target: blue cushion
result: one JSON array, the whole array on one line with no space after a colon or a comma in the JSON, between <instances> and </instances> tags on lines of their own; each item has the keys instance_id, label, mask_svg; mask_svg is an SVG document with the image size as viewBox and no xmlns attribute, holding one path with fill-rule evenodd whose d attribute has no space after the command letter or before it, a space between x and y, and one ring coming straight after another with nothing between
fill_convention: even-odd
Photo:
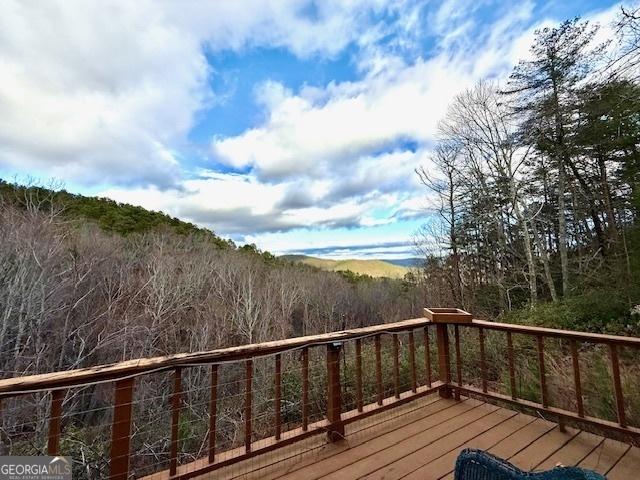
<instances>
[{"instance_id":1,"label":"blue cushion","mask_svg":"<svg viewBox=\"0 0 640 480\"><path fill-rule=\"evenodd\" d=\"M606 480L605 477L595 472L573 467L558 467L545 472L526 472L503 460L481 450L471 449L466 449L461 452L456 462L455 471L455 480Z\"/></svg>"}]
</instances>

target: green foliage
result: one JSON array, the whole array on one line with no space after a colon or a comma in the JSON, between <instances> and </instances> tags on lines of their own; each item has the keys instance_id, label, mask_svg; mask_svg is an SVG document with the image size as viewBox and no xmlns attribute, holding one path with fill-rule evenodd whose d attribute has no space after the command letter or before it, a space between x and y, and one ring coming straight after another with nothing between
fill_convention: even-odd
<instances>
[{"instance_id":1,"label":"green foliage","mask_svg":"<svg viewBox=\"0 0 640 480\"><path fill-rule=\"evenodd\" d=\"M36 186L24 186L8 183L0 178L0 198L5 201L28 208L36 208L43 211L59 210L68 218L72 220L88 220L94 222L103 230L122 235L148 232L153 230L166 229L180 235L198 235L207 238L218 248L234 248L233 242L220 238L211 231L169 216L160 212L149 211L141 207L117 202L109 199L72 194L63 190L57 191Z\"/></svg>"},{"instance_id":2,"label":"green foliage","mask_svg":"<svg viewBox=\"0 0 640 480\"><path fill-rule=\"evenodd\" d=\"M505 322L584 331L619 334L630 333L640 331L640 325L632 319L627 306L623 300L610 292L595 290L584 294L572 296L555 302L541 303L529 308L525 308L505 313L500 319Z\"/></svg>"},{"instance_id":3,"label":"green foliage","mask_svg":"<svg viewBox=\"0 0 640 480\"><path fill-rule=\"evenodd\" d=\"M356 273L350 270L338 270L337 273L343 278L347 281L352 284L356 284L362 282L370 281L374 278L369 275Z\"/></svg>"}]
</instances>

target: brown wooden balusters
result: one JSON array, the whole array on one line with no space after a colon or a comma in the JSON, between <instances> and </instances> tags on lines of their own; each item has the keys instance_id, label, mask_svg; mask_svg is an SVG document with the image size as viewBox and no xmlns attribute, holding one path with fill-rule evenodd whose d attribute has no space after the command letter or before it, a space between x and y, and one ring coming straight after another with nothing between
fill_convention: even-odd
<instances>
[{"instance_id":1,"label":"brown wooden balusters","mask_svg":"<svg viewBox=\"0 0 640 480\"><path fill-rule=\"evenodd\" d=\"M129 377L128 379L120 380L115 383L113 419L112 422L112 434L110 456L110 480L128 480L130 447L131 421L134 379Z\"/></svg>"},{"instance_id":2,"label":"brown wooden balusters","mask_svg":"<svg viewBox=\"0 0 640 480\"><path fill-rule=\"evenodd\" d=\"M409 352L409 365L411 377L412 392L415 393L417 392L417 380L415 360L415 344L414 333L412 329L408 334Z\"/></svg>"},{"instance_id":3,"label":"brown wooden balusters","mask_svg":"<svg viewBox=\"0 0 640 480\"><path fill-rule=\"evenodd\" d=\"M275 439L280 441L281 435L281 354L277 354L275 357L275 377L274 381L275 397L274 401L275 417Z\"/></svg>"},{"instance_id":4,"label":"brown wooden balusters","mask_svg":"<svg viewBox=\"0 0 640 480\"><path fill-rule=\"evenodd\" d=\"M481 366L482 388L483 392L487 394L487 370L486 366L485 345L485 337L484 330L481 326L478 330L479 337L480 359Z\"/></svg>"},{"instance_id":5,"label":"brown wooden balusters","mask_svg":"<svg viewBox=\"0 0 640 480\"><path fill-rule=\"evenodd\" d=\"M307 346L302 349L302 420L302 425L303 431L307 431L309 422L309 351Z\"/></svg>"},{"instance_id":6,"label":"brown wooden balusters","mask_svg":"<svg viewBox=\"0 0 640 480\"><path fill-rule=\"evenodd\" d=\"M624 407L624 401L621 383L619 363L617 347L614 343L609 344L612 369L612 376L616 400L616 404L618 420L618 424L622 427L626 427L626 419Z\"/></svg>"},{"instance_id":7,"label":"brown wooden balusters","mask_svg":"<svg viewBox=\"0 0 640 480\"><path fill-rule=\"evenodd\" d=\"M211 367L210 394L210 416L209 423L210 421L209 430L209 462L213 463L215 460L216 432L217 414L217 400L218 378L218 365L214 363Z\"/></svg>"},{"instance_id":8,"label":"brown wooden balusters","mask_svg":"<svg viewBox=\"0 0 640 480\"><path fill-rule=\"evenodd\" d=\"M577 412L580 417L584 417L584 410L582 394L580 368L577 344L576 340L571 340L570 345L572 357L575 391L576 402L577 408Z\"/></svg>"},{"instance_id":9,"label":"brown wooden balusters","mask_svg":"<svg viewBox=\"0 0 640 480\"><path fill-rule=\"evenodd\" d=\"M245 391L245 404L244 408L245 424L244 434L245 436L245 450L247 454L251 451L252 433L252 394L253 372L253 359L246 360Z\"/></svg>"},{"instance_id":10,"label":"brown wooden balusters","mask_svg":"<svg viewBox=\"0 0 640 480\"><path fill-rule=\"evenodd\" d=\"M345 429L341 419L341 395L340 372L340 357L341 343L332 343L327 345L327 383L328 387L327 410L327 418L329 422L328 437L329 441L334 442L344 438Z\"/></svg>"},{"instance_id":11,"label":"brown wooden balusters","mask_svg":"<svg viewBox=\"0 0 640 480\"><path fill-rule=\"evenodd\" d=\"M394 379L394 388L395 398L400 399L400 387L399 356L399 339L397 334L392 335L393 341L393 357Z\"/></svg>"},{"instance_id":12,"label":"brown wooden balusters","mask_svg":"<svg viewBox=\"0 0 640 480\"><path fill-rule=\"evenodd\" d=\"M436 327L437 339L438 355L439 369L438 367L439 379L446 387L439 389L439 395L443 398L451 398L451 389L446 385L449 385L451 381L451 375L449 351L449 342L447 324L437 324Z\"/></svg>"},{"instance_id":13,"label":"brown wooden balusters","mask_svg":"<svg viewBox=\"0 0 640 480\"><path fill-rule=\"evenodd\" d=\"M512 400L517 400L516 384L515 379L515 371L514 352L512 335L511 331L507 331L507 340L508 362L509 368L510 390Z\"/></svg>"},{"instance_id":14,"label":"brown wooden balusters","mask_svg":"<svg viewBox=\"0 0 640 480\"><path fill-rule=\"evenodd\" d=\"M423 336L424 350L426 377L427 386L430 388L432 385L431 360L430 353L430 349L429 328L424 326L423 332L424 332Z\"/></svg>"},{"instance_id":15,"label":"brown wooden balusters","mask_svg":"<svg viewBox=\"0 0 640 480\"><path fill-rule=\"evenodd\" d=\"M172 418L171 429L170 458L170 474L171 476L175 475L177 471L178 455L179 431L179 420L181 407L182 385L182 369L178 366L174 371L174 387L171 399Z\"/></svg>"},{"instance_id":16,"label":"brown wooden balusters","mask_svg":"<svg viewBox=\"0 0 640 480\"><path fill-rule=\"evenodd\" d=\"M460 342L459 327L456 323L454 326L455 348L456 362L457 382L458 386L462 386L462 367L460 347ZM460 400L460 390L456 389L454 393L456 400Z\"/></svg>"},{"instance_id":17,"label":"brown wooden balusters","mask_svg":"<svg viewBox=\"0 0 640 480\"><path fill-rule=\"evenodd\" d=\"M545 365L544 356L544 337L539 334L536 336L537 340L538 361L539 371L539 379L541 394L541 400L542 406L546 408L548 405L548 397L546 381Z\"/></svg>"},{"instance_id":18,"label":"brown wooden balusters","mask_svg":"<svg viewBox=\"0 0 640 480\"><path fill-rule=\"evenodd\" d=\"M53 456L59 455L59 446L61 431L62 409L63 400L65 399L66 390L53 390L51 393L51 402L48 437L48 444L47 449L48 455Z\"/></svg>"},{"instance_id":19,"label":"brown wooden balusters","mask_svg":"<svg viewBox=\"0 0 640 480\"><path fill-rule=\"evenodd\" d=\"M363 397L362 374L362 343L360 338L355 341L356 369L356 401L358 413L363 411Z\"/></svg>"},{"instance_id":20,"label":"brown wooden balusters","mask_svg":"<svg viewBox=\"0 0 640 480\"><path fill-rule=\"evenodd\" d=\"M375 337L375 346L376 368L376 374L377 396L377 402L380 407L383 403L383 396L382 373L381 348L381 338L379 333Z\"/></svg>"}]
</instances>

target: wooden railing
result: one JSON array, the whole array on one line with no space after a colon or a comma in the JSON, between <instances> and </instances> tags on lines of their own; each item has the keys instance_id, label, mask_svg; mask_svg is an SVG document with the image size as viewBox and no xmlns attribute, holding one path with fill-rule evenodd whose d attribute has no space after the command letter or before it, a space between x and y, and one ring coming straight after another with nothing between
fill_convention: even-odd
<instances>
[{"instance_id":1,"label":"wooden railing","mask_svg":"<svg viewBox=\"0 0 640 480\"><path fill-rule=\"evenodd\" d=\"M464 393L548 414L549 418L557 419L563 429L564 421L577 422L617 436L631 443L638 444L640 437L640 428L628 425L625 410L625 400L622 387L619 356L619 348L630 347L636 355L640 352L640 338L608 335L492 322L476 320L470 323L453 325L455 352L456 374L455 382L447 382L447 388L452 388L456 395ZM578 344L605 345L608 350L611 374L610 379L613 389L617 421L612 421L585 414ZM545 357L545 339L558 339L563 342L571 356L571 374L575 399L575 411L550 406ZM539 390L539 398L534 401L518 397L516 386L516 371L514 359L514 335L521 335L535 339L537 359ZM506 356L508 365L509 383L509 395L493 391L488 386L488 382L485 343L486 331L504 332L506 339ZM460 332L463 328L476 330L480 356L480 370L481 388L468 385L462 375L462 365L460 341Z\"/></svg>"},{"instance_id":2,"label":"wooden railing","mask_svg":"<svg viewBox=\"0 0 640 480\"><path fill-rule=\"evenodd\" d=\"M526 409L533 409L561 422L575 422L623 435L632 442L640 441L640 429L627 424L618 349L622 347L640 348L640 338L602 335L489 322L478 320L462 325L435 324L424 317L390 324L210 351L135 360L76 370L0 380L0 416L6 399L41 392L51 392L46 453L50 455L64 455L60 443L64 415L63 402L67 391L75 387L107 382L113 384L113 392L109 468L110 479L124 480L130 477L132 424L134 419L134 390L142 376L165 372L172 376L172 391L168 407L171 413L169 452L168 469L157 478L191 478L319 434L326 434L328 441L333 442L345 437L345 425L390 409L435 392L446 398L463 394L477 396L493 402L502 402ZM206 455L186 465L180 465L180 427L184 406L183 376L186 369L204 366L209 367L209 419ZM617 416L617 422L586 415L583 400L578 345L582 342L608 345ZM244 364L243 411L244 446L223 457L216 448L219 390L219 366L229 363ZM576 411L561 409L550 405L545 370L545 341L549 338L559 338L566 342L572 358ZM253 442L254 362L273 356L273 390L275 410L272 436ZM540 399L534 401L517 396L513 335L525 335L536 339L540 390ZM299 373L301 380L300 427L283 431L282 405L282 355L295 350L299 351ZM309 409L310 401L309 358L310 349L325 349L326 363L326 411L323 420L311 421ZM503 332L506 339L506 356L508 365L510 395L492 389L494 381L488 374L486 343L487 330ZM480 360L480 387L472 385L463 378L463 356L460 333L462 329L476 329ZM355 370L355 409L343 412L340 358L345 356L344 346L352 341ZM363 373L363 343L373 341L375 362L375 401L365 405ZM391 337L393 395L386 396L384 386L382 337ZM399 335L407 337L408 389L404 392L401 379ZM437 377L434 378L430 344L434 338L437 351ZM454 334L452 359L450 334ZM457 371L452 380L452 363ZM416 357L420 349L423 358ZM424 373L419 379L418 370Z\"/></svg>"}]
</instances>

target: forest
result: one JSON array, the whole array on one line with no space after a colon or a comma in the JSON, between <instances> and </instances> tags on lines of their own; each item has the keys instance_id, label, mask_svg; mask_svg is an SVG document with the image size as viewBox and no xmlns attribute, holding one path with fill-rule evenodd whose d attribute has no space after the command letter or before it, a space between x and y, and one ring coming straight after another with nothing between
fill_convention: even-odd
<instances>
[{"instance_id":1,"label":"forest","mask_svg":"<svg viewBox=\"0 0 640 480\"><path fill-rule=\"evenodd\" d=\"M456 96L439 125L439 138L429 166L416 169L430 195L432 208L439 216L439 221L428 223L418 235L418 242L427 259L423 274L430 284L440 289L444 304L455 304L489 317L502 316L514 321L527 321L586 330L637 331L639 316L634 308L640 299L638 212L640 208L640 86L638 80L640 29L639 10L621 9L615 29L615 37L601 44L597 39L600 26L577 18L536 32L529 58L518 63L505 83L486 79Z\"/></svg>"},{"instance_id":2,"label":"forest","mask_svg":"<svg viewBox=\"0 0 640 480\"><path fill-rule=\"evenodd\" d=\"M121 360L265 341L404 319L420 312L424 302L416 282L359 276L349 272L336 273L281 260L252 246L237 247L206 230L143 209L77 196L69 203L65 194L39 187L22 187L3 183L0 205L0 335L1 340L0 367L3 377L76 368ZM136 222L137 232L123 231L121 226Z\"/></svg>"}]
</instances>

